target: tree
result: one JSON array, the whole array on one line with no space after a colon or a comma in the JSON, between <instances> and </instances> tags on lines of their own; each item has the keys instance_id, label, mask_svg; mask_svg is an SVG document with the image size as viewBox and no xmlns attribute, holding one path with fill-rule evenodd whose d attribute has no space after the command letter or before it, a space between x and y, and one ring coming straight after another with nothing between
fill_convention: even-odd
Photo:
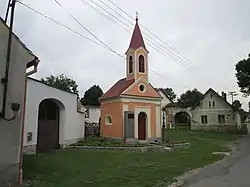
<instances>
[{"instance_id":1,"label":"tree","mask_svg":"<svg viewBox=\"0 0 250 187\"><path fill-rule=\"evenodd\" d=\"M239 100L234 100L232 104L235 109L240 109L242 105Z\"/></svg>"},{"instance_id":2,"label":"tree","mask_svg":"<svg viewBox=\"0 0 250 187\"><path fill-rule=\"evenodd\" d=\"M173 101L175 100L177 96L173 90L172 88L163 88L163 91L167 94L169 98Z\"/></svg>"},{"instance_id":3,"label":"tree","mask_svg":"<svg viewBox=\"0 0 250 187\"><path fill-rule=\"evenodd\" d=\"M241 108L238 109L238 110L240 114L241 118L241 121L244 122L247 118L247 112L245 111Z\"/></svg>"},{"instance_id":4,"label":"tree","mask_svg":"<svg viewBox=\"0 0 250 187\"><path fill-rule=\"evenodd\" d=\"M60 75L55 77L56 76L51 75L45 78L42 78L41 80L42 82L58 89L66 91L77 94L77 96L79 96L78 91L78 86L74 80L68 77L67 77L63 74Z\"/></svg>"},{"instance_id":5,"label":"tree","mask_svg":"<svg viewBox=\"0 0 250 187\"><path fill-rule=\"evenodd\" d=\"M83 99L82 97L80 101L83 105L87 105L100 106L99 98L103 95L103 91L102 90L99 86L100 85L94 85L88 89L85 93Z\"/></svg>"},{"instance_id":6,"label":"tree","mask_svg":"<svg viewBox=\"0 0 250 187\"><path fill-rule=\"evenodd\" d=\"M238 62L235 67L236 71L236 75L238 86L240 87L240 91L242 92L245 97L246 95L246 97L250 95L250 53L247 59L244 59Z\"/></svg>"},{"instance_id":7,"label":"tree","mask_svg":"<svg viewBox=\"0 0 250 187\"><path fill-rule=\"evenodd\" d=\"M180 98L178 98L177 103L179 105L182 107L192 107L194 106L202 99L203 95L202 93L195 88L196 89L186 91L186 92L180 95Z\"/></svg>"}]
</instances>

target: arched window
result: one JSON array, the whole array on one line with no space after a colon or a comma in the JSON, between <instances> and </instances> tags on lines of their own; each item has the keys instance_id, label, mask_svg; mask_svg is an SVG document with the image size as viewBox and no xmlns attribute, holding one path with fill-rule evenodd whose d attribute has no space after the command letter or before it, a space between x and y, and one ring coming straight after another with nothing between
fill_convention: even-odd
<instances>
[{"instance_id":1,"label":"arched window","mask_svg":"<svg viewBox=\"0 0 250 187\"><path fill-rule=\"evenodd\" d=\"M139 72L141 73L145 73L145 68L144 57L145 56L141 55L139 57Z\"/></svg>"},{"instance_id":2,"label":"arched window","mask_svg":"<svg viewBox=\"0 0 250 187\"><path fill-rule=\"evenodd\" d=\"M133 57L131 56L129 56L129 73L132 73L133 71Z\"/></svg>"},{"instance_id":3,"label":"arched window","mask_svg":"<svg viewBox=\"0 0 250 187\"><path fill-rule=\"evenodd\" d=\"M107 115L106 118L106 123L107 125L111 125L112 124L112 120L110 115Z\"/></svg>"}]
</instances>

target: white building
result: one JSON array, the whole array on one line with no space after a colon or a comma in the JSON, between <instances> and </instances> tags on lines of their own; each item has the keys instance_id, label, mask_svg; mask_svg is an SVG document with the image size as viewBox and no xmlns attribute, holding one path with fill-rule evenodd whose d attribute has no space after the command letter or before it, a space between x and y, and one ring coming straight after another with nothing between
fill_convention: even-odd
<instances>
[{"instance_id":1,"label":"white building","mask_svg":"<svg viewBox=\"0 0 250 187\"><path fill-rule=\"evenodd\" d=\"M241 126L241 120L239 112L235 110L231 104L227 102L226 97L226 95L223 91L221 96L217 93L211 88L204 94L204 95L201 101L194 107L191 109L192 115L191 128L194 129L216 130L224 130L228 131L235 130Z\"/></svg>"},{"instance_id":2,"label":"white building","mask_svg":"<svg viewBox=\"0 0 250 187\"><path fill-rule=\"evenodd\" d=\"M85 122L90 123L99 123L100 118L101 114L100 107L98 106L86 105L88 106L84 106L85 110L86 110L85 117Z\"/></svg>"},{"instance_id":3,"label":"white building","mask_svg":"<svg viewBox=\"0 0 250 187\"><path fill-rule=\"evenodd\" d=\"M28 78L27 83L26 111L25 115L24 134L24 140L23 144L24 148L24 152L28 153L43 152L58 148L63 145L71 144L76 142L80 139L84 137L84 123L85 117L83 112L78 112L77 107L77 95L75 94L60 90L47 85L37 80L32 78Z\"/></svg>"},{"instance_id":4,"label":"white building","mask_svg":"<svg viewBox=\"0 0 250 187\"><path fill-rule=\"evenodd\" d=\"M1 83L0 84L0 156L0 186L4 186L8 183L10 186L15 185L21 182L22 155L22 138L21 134L23 127L23 121L24 105L26 76L32 74L36 72L39 61L38 57L34 54L26 46L13 32L12 35L12 40L10 57L9 66L7 66L7 50L9 34L9 28L2 18L0 16L0 80L7 80L7 86ZM16 106L15 107L14 111L12 106Z\"/></svg>"},{"instance_id":5,"label":"white building","mask_svg":"<svg viewBox=\"0 0 250 187\"><path fill-rule=\"evenodd\" d=\"M171 103L173 106L174 104L174 102L168 97L167 93L165 93L164 89L160 88L156 90L158 91L158 92L161 96L163 98L161 102L161 109L165 107ZM161 125L163 125L163 114L165 117L165 125L167 126L171 120L172 119L169 119L171 114L167 114L166 111L161 110Z\"/></svg>"}]
</instances>

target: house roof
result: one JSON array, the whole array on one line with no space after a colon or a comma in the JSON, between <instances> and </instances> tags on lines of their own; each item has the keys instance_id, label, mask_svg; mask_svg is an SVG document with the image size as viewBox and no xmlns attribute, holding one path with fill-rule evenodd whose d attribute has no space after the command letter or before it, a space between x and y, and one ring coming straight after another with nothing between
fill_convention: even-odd
<instances>
[{"instance_id":1,"label":"house roof","mask_svg":"<svg viewBox=\"0 0 250 187\"><path fill-rule=\"evenodd\" d=\"M205 97L207 95L211 92L212 92L220 98L231 107L234 109L234 107L227 101L214 90L211 88L209 88L203 95L203 96L200 100L195 106L190 109L193 110L200 104L200 103Z\"/></svg>"},{"instance_id":2,"label":"house roof","mask_svg":"<svg viewBox=\"0 0 250 187\"><path fill-rule=\"evenodd\" d=\"M101 96L99 100L103 100L105 99L112 98L120 96L123 92L124 91L136 81L134 79L128 80L125 79L127 78L123 78L121 79L114 84L106 93Z\"/></svg>"},{"instance_id":3,"label":"house roof","mask_svg":"<svg viewBox=\"0 0 250 187\"><path fill-rule=\"evenodd\" d=\"M176 106L176 104L171 102L172 103L169 103L164 107L169 108L175 108Z\"/></svg>"},{"instance_id":4,"label":"house roof","mask_svg":"<svg viewBox=\"0 0 250 187\"><path fill-rule=\"evenodd\" d=\"M35 60L38 60L38 57L35 55L34 54L28 47L24 44L14 32L12 32L12 33L14 37L22 46L25 50L27 50L30 55L34 56ZM8 27L9 30L9 27L5 22L3 19L3 18L0 17L0 23L1 23L7 27ZM36 63L32 61L27 64L27 68L32 66L33 64L31 63Z\"/></svg>"},{"instance_id":5,"label":"house roof","mask_svg":"<svg viewBox=\"0 0 250 187\"><path fill-rule=\"evenodd\" d=\"M147 50L144 42L140 28L138 23L138 19L137 17L136 22L133 33L131 39L129 47L129 49L135 49L133 50L140 48L138 47L142 47L146 50Z\"/></svg>"},{"instance_id":6,"label":"house roof","mask_svg":"<svg viewBox=\"0 0 250 187\"><path fill-rule=\"evenodd\" d=\"M156 88L154 89L158 92L161 91L169 100L172 104L175 104L173 101L168 95L163 88Z\"/></svg>"}]
</instances>

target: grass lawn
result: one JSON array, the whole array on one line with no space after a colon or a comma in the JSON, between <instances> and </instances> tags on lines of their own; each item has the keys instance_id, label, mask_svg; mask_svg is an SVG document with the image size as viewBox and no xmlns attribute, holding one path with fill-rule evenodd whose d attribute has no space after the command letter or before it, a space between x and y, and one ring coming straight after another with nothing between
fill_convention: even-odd
<instances>
[{"instance_id":1,"label":"grass lawn","mask_svg":"<svg viewBox=\"0 0 250 187\"><path fill-rule=\"evenodd\" d=\"M62 150L46 154L40 154L33 156L24 156L24 181L31 183L23 186L42 187L118 187L150 187L155 186L159 187L173 180L173 178L187 171L213 162L223 157L216 155L212 155L212 152L217 151L228 150L227 145L231 142L237 139L237 135L233 134L216 133L210 132L179 130L166 131L166 139L174 141L186 141L191 143L191 148L168 152L151 152L139 153L124 151L90 150L79 150L75 149L69 150Z\"/></svg>"}]
</instances>

